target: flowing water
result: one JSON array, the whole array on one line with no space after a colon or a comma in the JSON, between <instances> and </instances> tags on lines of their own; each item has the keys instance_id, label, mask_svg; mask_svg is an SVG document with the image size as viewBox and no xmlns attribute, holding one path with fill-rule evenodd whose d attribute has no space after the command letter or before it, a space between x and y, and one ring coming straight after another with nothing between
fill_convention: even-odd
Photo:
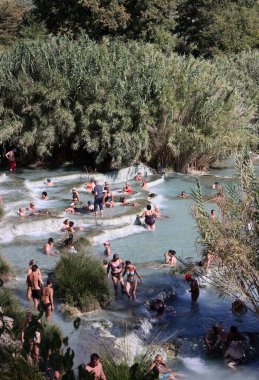
<instances>
[{"instance_id":1,"label":"flowing water","mask_svg":"<svg viewBox=\"0 0 259 380\"><path fill-rule=\"evenodd\" d=\"M186 283L181 276L173 276L168 273L168 268L160 268L165 250L174 249L179 257L191 257L195 260L200 260L199 247L196 242L197 232L191 215L192 199L181 199L176 196L182 191L191 192L195 184L195 176L174 173L159 179L146 168L133 167L104 175L96 174L92 175L102 182L107 179L111 185L114 192L118 194L126 180L130 181L139 169L150 181L149 190L157 195L154 200L161 210L164 217L156 222L156 232L148 232L141 226L134 225L136 214L135 208L117 206L113 209L106 209L103 218L86 215L67 215L64 211L71 201L71 188L75 186L79 190L82 203L92 198L84 189L84 184L89 180L89 175L75 169L62 168L58 170L21 170L16 173L3 173L0 177L0 194L3 198L5 214L0 226L1 254L7 258L16 269L16 279L10 285L18 295L22 303L27 308L25 280L29 260L34 258L46 278L48 272L53 270L58 258L43 254L43 245L50 236L59 241L64 235L60 230L64 219L69 218L85 228L79 235L93 237L93 250L95 255L103 259L103 242L107 239L111 241L112 253L118 253L123 260L128 259L135 263L145 284L138 286L136 303L130 302L122 296L115 300L104 310L82 316L82 323L78 330L74 332L71 319L65 316L56 308L52 318L70 338L70 343L76 354L75 365L86 362L91 352L98 350L100 341L93 323L105 321L112 336L124 336L126 331L135 331L139 338L158 342L168 339L175 333L182 345L180 357L170 364L185 374L187 379L222 379L226 377L236 379L259 380L259 362L246 365L239 373L234 374L224 366L223 362L212 362L205 359L201 342L211 324L222 322L227 330L233 323L243 332L259 332L258 320L251 313L237 317L231 313L231 301L219 299L210 287L202 287L198 304L192 305ZM224 186L231 181L234 173L233 162L229 159L210 171L209 175L200 177L204 195L213 195L212 183L217 181ZM166 305L174 307L159 318L150 312L144 303L162 293L171 295L166 300ZM19 207L27 207L32 200L37 208L51 210L51 215L19 217L17 213ZM147 193L141 190L135 181L131 181L135 192L131 199L138 200L146 199ZM48 191L49 201L39 200L43 190ZM48 187L43 183L50 177L54 183L54 187ZM217 210L215 203L206 203L207 210L213 209ZM108 346L114 342L107 337L106 342ZM134 341L131 348L135 350L138 344Z\"/></svg>"}]
</instances>

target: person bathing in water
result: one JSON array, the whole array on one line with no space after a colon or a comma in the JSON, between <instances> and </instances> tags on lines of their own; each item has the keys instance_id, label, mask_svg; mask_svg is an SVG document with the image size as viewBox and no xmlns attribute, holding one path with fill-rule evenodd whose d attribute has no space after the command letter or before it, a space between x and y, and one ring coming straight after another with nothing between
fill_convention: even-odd
<instances>
[{"instance_id":1,"label":"person bathing in water","mask_svg":"<svg viewBox=\"0 0 259 380\"><path fill-rule=\"evenodd\" d=\"M57 256L58 252L54 249L54 239L51 237L50 237L47 242L44 246L44 251L46 255L55 256Z\"/></svg>"},{"instance_id":2,"label":"person bathing in water","mask_svg":"<svg viewBox=\"0 0 259 380\"><path fill-rule=\"evenodd\" d=\"M105 247L104 251L104 255L106 256L110 256L111 254L111 250L109 241L106 240L104 243L104 247Z\"/></svg>"},{"instance_id":3,"label":"person bathing in water","mask_svg":"<svg viewBox=\"0 0 259 380\"><path fill-rule=\"evenodd\" d=\"M177 260L175 256L176 255L176 251L172 250L167 250L169 251L165 252L164 256L165 260L165 264L168 265L172 266L176 266L177 262Z\"/></svg>"},{"instance_id":4,"label":"person bathing in water","mask_svg":"<svg viewBox=\"0 0 259 380\"><path fill-rule=\"evenodd\" d=\"M196 302L199 296L199 286L197 280L193 278L191 274L186 274L185 276L185 280L187 281L190 286L190 290L192 302Z\"/></svg>"},{"instance_id":5,"label":"person bathing in water","mask_svg":"<svg viewBox=\"0 0 259 380\"><path fill-rule=\"evenodd\" d=\"M150 367L149 370L155 377L153 378L158 378L162 380L175 380L175 379L183 377L183 375L173 371L171 368L167 367L161 355L159 353L157 356L156 354L154 361Z\"/></svg>"},{"instance_id":6,"label":"person bathing in water","mask_svg":"<svg viewBox=\"0 0 259 380\"><path fill-rule=\"evenodd\" d=\"M112 260L108 261L107 274L109 278L109 273L111 270L111 275L114 287L115 293L117 296L118 292L118 283L120 283L121 287L121 291L124 292L124 282L122 272L125 265L124 261L120 259L118 255L116 254L114 254Z\"/></svg>"},{"instance_id":7,"label":"person bathing in water","mask_svg":"<svg viewBox=\"0 0 259 380\"><path fill-rule=\"evenodd\" d=\"M130 185L126 182L124 186L122 191L125 192L130 193L134 192L133 191Z\"/></svg>"},{"instance_id":8,"label":"person bathing in water","mask_svg":"<svg viewBox=\"0 0 259 380\"><path fill-rule=\"evenodd\" d=\"M145 224L147 229L150 230L154 231L155 229L155 220L158 215L159 214L155 211L152 211L152 208L150 204L146 206L146 209L140 217L141 218L145 217Z\"/></svg>"},{"instance_id":9,"label":"person bathing in water","mask_svg":"<svg viewBox=\"0 0 259 380\"><path fill-rule=\"evenodd\" d=\"M142 285L143 283L143 282L138 273L136 267L130 262L132 261L127 260L125 263L125 268L123 274L123 278L126 274L126 286L125 290L128 297L130 300L130 290L132 293L132 299L135 300L136 300L137 279L137 276L140 281Z\"/></svg>"},{"instance_id":10,"label":"person bathing in water","mask_svg":"<svg viewBox=\"0 0 259 380\"><path fill-rule=\"evenodd\" d=\"M80 202L80 200L79 193L75 187L73 187L72 190L72 201L75 202Z\"/></svg>"},{"instance_id":11,"label":"person bathing in water","mask_svg":"<svg viewBox=\"0 0 259 380\"><path fill-rule=\"evenodd\" d=\"M135 175L134 180L137 181L142 181L142 177L140 172L139 172Z\"/></svg>"},{"instance_id":12,"label":"person bathing in water","mask_svg":"<svg viewBox=\"0 0 259 380\"><path fill-rule=\"evenodd\" d=\"M48 195L46 191L43 191L41 195L41 199L44 200L48 200Z\"/></svg>"}]
</instances>

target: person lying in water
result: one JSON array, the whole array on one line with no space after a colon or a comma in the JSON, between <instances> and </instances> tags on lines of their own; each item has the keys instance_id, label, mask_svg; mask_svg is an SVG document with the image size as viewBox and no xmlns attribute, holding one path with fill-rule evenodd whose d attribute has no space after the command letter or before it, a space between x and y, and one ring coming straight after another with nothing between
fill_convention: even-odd
<instances>
[{"instance_id":1,"label":"person lying in water","mask_svg":"<svg viewBox=\"0 0 259 380\"><path fill-rule=\"evenodd\" d=\"M183 375L172 370L171 368L167 367L161 355L159 353L157 356L156 354L154 361L151 366L150 365L149 371L155 373L153 374L159 376L159 379L166 380L174 380L178 378L184 377Z\"/></svg>"},{"instance_id":2,"label":"person lying in water","mask_svg":"<svg viewBox=\"0 0 259 380\"><path fill-rule=\"evenodd\" d=\"M31 212L32 215L47 215L49 214L48 210L40 210L36 209L36 208L33 202L32 201L29 205L29 206L26 210Z\"/></svg>"},{"instance_id":3,"label":"person lying in water","mask_svg":"<svg viewBox=\"0 0 259 380\"><path fill-rule=\"evenodd\" d=\"M123 206L131 206L136 207L141 205L136 202L132 202L132 203L126 201L128 200L124 197L120 199L122 207Z\"/></svg>"},{"instance_id":4,"label":"person lying in water","mask_svg":"<svg viewBox=\"0 0 259 380\"><path fill-rule=\"evenodd\" d=\"M180 198L188 198L189 197L189 193L188 195L185 191L183 191L177 196Z\"/></svg>"}]
</instances>

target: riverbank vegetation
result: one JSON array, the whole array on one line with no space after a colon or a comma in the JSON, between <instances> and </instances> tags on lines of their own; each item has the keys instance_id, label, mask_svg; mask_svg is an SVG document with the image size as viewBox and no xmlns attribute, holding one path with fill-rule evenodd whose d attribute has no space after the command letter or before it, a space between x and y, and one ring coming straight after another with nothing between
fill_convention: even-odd
<instances>
[{"instance_id":1,"label":"riverbank vegetation","mask_svg":"<svg viewBox=\"0 0 259 380\"><path fill-rule=\"evenodd\" d=\"M100 261L89 253L82 252L78 253L63 254L56 266L55 271L55 283L61 296L64 300L64 301L68 306L78 308L80 311L85 312L94 310L106 305L110 300L110 292L107 280L107 276L102 267Z\"/></svg>"},{"instance_id":2,"label":"riverbank vegetation","mask_svg":"<svg viewBox=\"0 0 259 380\"><path fill-rule=\"evenodd\" d=\"M259 188L253 167L247 154L237 159L237 167L238 183L227 187L224 191L224 196L217 203L219 211L218 217L212 221L204 206L201 190L199 182L194 193L195 194L196 206L194 210L194 215L201 238L201 242L206 249L210 249L213 255L213 263L212 276L210 281L217 291L220 296L227 297L233 300L239 299L246 302L247 306L259 317L259 249L258 245L259 229Z\"/></svg>"},{"instance_id":3,"label":"riverbank vegetation","mask_svg":"<svg viewBox=\"0 0 259 380\"><path fill-rule=\"evenodd\" d=\"M103 4L99 1L92 3L76 1L66 3L66 12L61 2L33 0L34 7L26 7L16 35L16 43L8 43L0 55L0 112L2 123L0 134L3 154L8 147L17 146L20 163L64 162L85 163L99 169L116 169L142 161L154 167L161 164L185 172L190 168L203 169L219 158L225 157L244 147L256 149L258 141L257 127L258 91L258 55L254 20L259 11L256 2L230 1L223 6L220 1L195 2L195 35L190 33L187 14L189 1L171 0L163 2L154 1L114 1ZM227 33L215 33L216 29L226 32L230 25L233 35L240 26L243 39L236 38L233 49ZM208 31L199 19L205 16L214 38L206 38L206 45L200 45ZM232 18L229 26L226 8ZM36 26L41 28L40 34L36 30ZM9 3L16 0L5 0Z\"/></svg>"}]
</instances>

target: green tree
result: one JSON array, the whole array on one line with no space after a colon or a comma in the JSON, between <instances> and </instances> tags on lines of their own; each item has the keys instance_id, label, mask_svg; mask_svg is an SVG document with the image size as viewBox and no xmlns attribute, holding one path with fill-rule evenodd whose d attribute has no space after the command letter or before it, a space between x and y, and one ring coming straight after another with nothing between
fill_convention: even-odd
<instances>
[{"instance_id":1,"label":"green tree","mask_svg":"<svg viewBox=\"0 0 259 380\"><path fill-rule=\"evenodd\" d=\"M24 14L28 11L29 7L17 0L2 0L0 8L0 49L7 46L11 45L18 38L19 34L19 29L22 23L23 18Z\"/></svg>"},{"instance_id":2,"label":"green tree","mask_svg":"<svg viewBox=\"0 0 259 380\"><path fill-rule=\"evenodd\" d=\"M256 1L237 1L229 0L225 1L219 0L186 0L177 7L177 13L178 11L176 32L179 39L179 44L178 48L180 52L188 52L198 56L210 57L223 52L238 52L249 47L254 48L258 46L259 39L258 30L258 5Z\"/></svg>"},{"instance_id":3,"label":"green tree","mask_svg":"<svg viewBox=\"0 0 259 380\"><path fill-rule=\"evenodd\" d=\"M34 12L40 21L44 21L49 32L65 34L75 36L79 34L83 31L87 33L91 38L98 39L106 35L115 35L122 32L126 27L129 16L126 12L122 0L70 0L66 1L60 0L32 0L35 7Z\"/></svg>"},{"instance_id":4,"label":"green tree","mask_svg":"<svg viewBox=\"0 0 259 380\"><path fill-rule=\"evenodd\" d=\"M214 264L210 278L212 284L220 296L229 298L233 300L238 299L245 301L250 309L259 317L259 215L258 211L259 207L259 189L253 167L247 154L239 158L237 162L238 174L238 184L229 186L224 192L224 196L218 203L219 213L219 217L212 222L204 207L199 182L194 193L196 202L193 214L197 224L198 230L202 238L200 242L204 248L212 250L214 257Z\"/></svg>"}]
</instances>

